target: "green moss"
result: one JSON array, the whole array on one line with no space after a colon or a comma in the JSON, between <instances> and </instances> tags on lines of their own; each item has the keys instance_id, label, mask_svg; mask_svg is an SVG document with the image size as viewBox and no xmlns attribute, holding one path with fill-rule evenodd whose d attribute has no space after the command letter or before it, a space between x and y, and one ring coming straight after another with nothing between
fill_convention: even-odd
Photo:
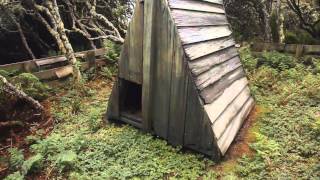
<instances>
[{"instance_id":1,"label":"green moss","mask_svg":"<svg viewBox=\"0 0 320 180\"><path fill-rule=\"evenodd\" d=\"M10 74L10 73L4 70L0 70L0 75L6 78L9 78Z\"/></svg>"},{"instance_id":2,"label":"green moss","mask_svg":"<svg viewBox=\"0 0 320 180\"><path fill-rule=\"evenodd\" d=\"M25 93L34 98L41 101L47 98L50 92L50 88L45 84L41 82L40 81L37 77L32 74L28 73L22 73L10 79L10 83L11 82L16 86L24 91Z\"/></svg>"}]
</instances>

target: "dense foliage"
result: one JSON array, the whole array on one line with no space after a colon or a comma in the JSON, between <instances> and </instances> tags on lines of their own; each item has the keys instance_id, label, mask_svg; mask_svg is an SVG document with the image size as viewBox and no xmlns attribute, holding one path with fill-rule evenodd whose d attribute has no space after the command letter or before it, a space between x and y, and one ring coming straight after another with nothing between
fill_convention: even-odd
<instances>
[{"instance_id":1,"label":"dense foliage","mask_svg":"<svg viewBox=\"0 0 320 180\"><path fill-rule=\"evenodd\" d=\"M320 2L317 0L284 0L286 1L278 0L244 0L240 1L234 0L225 0L224 2L228 18L235 33L236 40L247 41L257 40L255 41L281 42L299 44L320 44Z\"/></svg>"},{"instance_id":2,"label":"dense foliage","mask_svg":"<svg viewBox=\"0 0 320 180\"><path fill-rule=\"evenodd\" d=\"M263 113L258 117L256 125L257 130L253 132L256 136L256 142L251 144L251 148L256 151L255 155L251 157L246 156L240 159L238 167L235 172L241 177L251 179L268 179L272 178L281 179L317 179L320 175L320 166L319 168L320 156L319 152L320 146L320 136L319 132L320 126L320 113L319 109L320 103L320 75L318 69L319 64L315 64L320 60L306 63L305 59L296 59L291 56L278 53L264 53L261 58L257 58L253 57L248 49L244 49L242 55L243 61L248 73L251 83L251 88L256 98L259 108L263 108Z\"/></svg>"}]
</instances>

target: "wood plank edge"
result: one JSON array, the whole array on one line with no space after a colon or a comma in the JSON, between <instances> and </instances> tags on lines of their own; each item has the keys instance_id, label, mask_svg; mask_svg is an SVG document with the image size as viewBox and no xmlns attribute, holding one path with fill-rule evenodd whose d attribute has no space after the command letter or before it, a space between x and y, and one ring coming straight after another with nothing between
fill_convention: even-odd
<instances>
[{"instance_id":1,"label":"wood plank edge","mask_svg":"<svg viewBox=\"0 0 320 180\"><path fill-rule=\"evenodd\" d=\"M230 37L232 36L232 32L228 35L223 36L215 38L214 38L203 40L193 42L189 42L187 43L182 41L183 46L188 46L198 44L212 41L217 40L218 40Z\"/></svg>"},{"instance_id":2,"label":"wood plank edge","mask_svg":"<svg viewBox=\"0 0 320 180\"><path fill-rule=\"evenodd\" d=\"M248 117L255 104L253 97L249 98L248 102L243 106L241 111L236 118L240 118L240 124L239 124L235 127L234 128L238 129L237 130L233 132L231 132L232 137L232 141L223 142L223 144L220 144L221 139L219 139L218 142L219 147L223 155L226 153L230 145L231 145L242 126L244 121L248 118ZM228 126L224 132L225 133L233 128L232 126ZM234 125L232 124L235 123L237 119L234 119L230 125ZM222 134L224 135L226 134ZM228 144L225 144L226 143Z\"/></svg>"},{"instance_id":3,"label":"wood plank edge","mask_svg":"<svg viewBox=\"0 0 320 180\"><path fill-rule=\"evenodd\" d=\"M200 10L185 8L174 7L170 7L171 10L175 10L188 11L195 12L204 13L213 14L222 15L226 15L226 13L224 12L216 12L204 10Z\"/></svg>"}]
</instances>

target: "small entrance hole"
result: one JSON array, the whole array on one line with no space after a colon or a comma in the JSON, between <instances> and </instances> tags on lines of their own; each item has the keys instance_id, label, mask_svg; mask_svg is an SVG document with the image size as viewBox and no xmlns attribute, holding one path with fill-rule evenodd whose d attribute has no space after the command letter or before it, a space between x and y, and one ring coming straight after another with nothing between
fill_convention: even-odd
<instances>
[{"instance_id":1,"label":"small entrance hole","mask_svg":"<svg viewBox=\"0 0 320 180\"><path fill-rule=\"evenodd\" d=\"M131 82L130 81L122 80L122 93L120 97L122 97L121 114L123 116L132 120L139 121L141 121L142 113L142 85Z\"/></svg>"}]
</instances>

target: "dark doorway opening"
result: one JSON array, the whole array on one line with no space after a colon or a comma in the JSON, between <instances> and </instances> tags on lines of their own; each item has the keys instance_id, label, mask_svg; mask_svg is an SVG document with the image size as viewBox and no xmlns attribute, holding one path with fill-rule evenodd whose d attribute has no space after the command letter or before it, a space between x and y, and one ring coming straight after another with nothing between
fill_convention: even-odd
<instances>
[{"instance_id":1,"label":"dark doorway opening","mask_svg":"<svg viewBox=\"0 0 320 180\"><path fill-rule=\"evenodd\" d=\"M121 99L121 107L120 105L121 114L122 118L126 118L132 121L135 121L140 123L142 120L142 85L132 82L124 80L122 80L121 86L122 92L120 97Z\"/></svg>"}]
</instances>

